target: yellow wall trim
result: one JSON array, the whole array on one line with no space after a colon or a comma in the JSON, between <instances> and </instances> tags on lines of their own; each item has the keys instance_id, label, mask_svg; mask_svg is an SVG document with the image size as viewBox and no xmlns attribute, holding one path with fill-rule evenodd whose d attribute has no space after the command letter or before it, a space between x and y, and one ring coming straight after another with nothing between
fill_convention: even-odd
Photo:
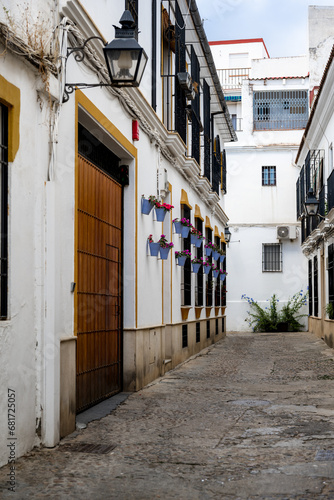
<instances>
[{"instance_id":1,"label":"yellow wall trim","mask_svg":"<svg viewBox=\"0 0 334 500\"><path fill-rule=\"evenodd\" d=\"M180 204L188 206L189 209L192 210L192 206L190 204L188 200L188 195L186 191L182 189L181 190L181 197Z\"/></svg>"},{"instance_id":2,"label":"yellow wall trim","mask_svg":"<svg viewBox=\"0 0 334 500\"><path fill-rule=\"evenodd\" d=\"M221 236L219 232L218 228L215 224L215 228L214 235L216 237L221 238Z\"/></svg>"},{"instance_id":3,"label":"yellow wall trim","mask_svg":"<svg viewBox=\"0 0 334 500\"><path fill-rule=\"evenodd\" d=\"M221 234L221 242L225 243L226 245L226 240L225 239L223 231Z\"/></svg>"},{"instance_id":4,"label":"yellow wall trim","mask_svg":"<svg viewBox=\"0 0 334 500\"><path fill-rule=\"evenodd\" d=\"M5 78L0 75L0 101L8 107L8 161L13 162L19 147L20 139L20 89L9 82Z\"/></svg>"},{"instance_id":5,"label":"yellow wall trim","mask_svg":"<svg viewBox=\"0 0 334 500\"><path fill-rule=\"evenodd\" d=\"M208 216L206 216L205 221L205 227L210 229L213 230L213 228L212 228L210 220Z\"/></svg>"},{"instance_id":6,"label":"yellow wall trim","mask_svg":"<svg viewBox=\"0 0 334 500\"><path fill-rule=\"evenodd\" d=\"M194 217L200 219L203 223L204 219L203 217L202 217L200 208L196 203L195 205L195 210Z\"/></svg>"}]
</instances>

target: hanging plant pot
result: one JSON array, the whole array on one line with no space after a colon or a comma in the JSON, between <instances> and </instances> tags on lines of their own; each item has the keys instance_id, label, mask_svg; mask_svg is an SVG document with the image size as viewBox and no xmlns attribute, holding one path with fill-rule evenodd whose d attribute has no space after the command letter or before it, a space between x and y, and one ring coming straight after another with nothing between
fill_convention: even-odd
<instances>
[{"instance_id":1,"label":"hanging plant pot","mask_svg":"<svg viewBox=\"0 0 334 500\"><path fill-rule=\"evenodd\" d=\"M177 257L177 265L182 266L184 266L187 258L187 256L179 256L181 257Z\"/></svg>"},{"instance_id":2,"label":"hanging plant pot","mask_svg":"<svg viewBox=\"0 0 334 500\"><path fill-rule=\"evenodd\" d=\"M163 222L165 218L166 212L164 208L155 208L156 218L157 221L162 222Z\"/></svg>"},{"instance_id":3,"label":"hanging plant pot","mask_svg":"<svg viewBox=\"0 0 334 500\"><path fill-rule=\"evenodd\" d=\"M195 244L196 248L200 248L202 244L203 239L201 238L197 238L197 240Z\"/></svg>"},{"instance_id":4,"label":"hanging plant pot","mask_svg":"<svg viewBox=\"0 0 334 500\"><path fill-rule=\"evenodd\" d=\"M147 215L149 215L154 205L147 199L143 198L141 200L141 213Z\"/></svg>"},{"instance_id":5,"label":"hanging plant pot","mask_svg":"<svg viewBox=\"0 0 334 500\"><path fill-rule=\"evenodd\" d=\"M174 227L176 235L177 234L181 234L182 225L181 222L174 222Z\"/></svg>"},{"instance_id":6,"label":"hanging plant pot","mask_svg":"<svg viewBox=\"0 0 334 500\"><path fill-rule=\"evenodd\" d=\"M160 246L158 242L152 242L154 243L149 243L150 253L151 256L153 256L157 257L159 254L159 250Z\"/></svg>"},{"instance_id":7,"label":"hanging plant pot","mask_svg":"<svg viewBox=\"0 0 334 500\"><path fill-rule=\"evenodd\" d=\"M214 260L218 260L220 256L219 252L213 250L212 253L212 257L213 255Z\"/></svg>"},{"instance_id":8,"label":"hanging plant pot","mask_svg":"<svg viewBox=\"0 0 334 500\"><path fill-rule=\"evenodd\" d=\"M204 274L209 274L210 270L211 270L211 266L207 266L205 265L203 266Z\"/></svg>"},{"instance_id":9,"label":"hanging plant pot","mask_svg":"<svg viewBox=\"0 0 334 500\"><path fill-rule=\"evenodd\" d=\"M192 270L194 273L198 273L199 270L202 264L198 263L192 263Z\"/></svg>"},{"instance_id":10,"label":"hanging plant pot","mask_svg":"<svg viewBox=\"0 0 334 500\"><path fill-rule=\"evenodd\" d=\"M225 255L220 255L220 262L223 263L225 258Z\"/></svg>"},{"instance_id":11,"label":"hanging plant pot","mask_svg":"<svg viewBox=\"0 0 334 500\"><path fill-rule=\"evenodd\" d=\"M206 248L205 249L205 254L206 256L210 256L212 252L212 248L208 247Z\"/></svg>"},{"instance_id":12,"label":"hanging plant pot","mask_svg":"<svg viewBox=\"0 0 334 500\"><path fill-rule=\"evenodd\" d=\"M219 271L220 270L213 270L213 277L216 278L218 277Z\"/></svg>"},{"instance_id":13,"label":"hanging plant pot","mask_svg":"<svg viewBox=\"0 0 334 500\"><path fill-rule=\"evenodd\" d=\"M171 247L161 247L159 244L160 248L160 258L163 260L167 260L169 254L170 248Z\"/></svg>"},{"instance_id":14,"label":"hanging plant pot","mask_svg":"<svg viewBox=\"0 0 334 500\"><path fill-rule=\"evenodd\" d=\"M189 234L190 230L190 227L189 226L185 226L181 225L181 235L183 238L187 238Z\"/></svg>"},{"instance_id":15,"label":"hanging plant pot","mask_svg":"<svg viewBox=\"0 0 334 500\"><path fill-rule=\"evenodd\" d=\"M224 274L220 274L220 280L223 281L225 280L226 275Z\"/></svg>"},{"instance_id":16,"label":"hanging plant pot","mask_svg":"<svg viewBox=\"0 0 334 500\"><path fill-rule=\"evenodd\" d=\"M196 246L198 248L200 247L202 243L202 239L197 236L195 235L197 234L191 234L191 244Z\"/></svg>"}]
</instances>

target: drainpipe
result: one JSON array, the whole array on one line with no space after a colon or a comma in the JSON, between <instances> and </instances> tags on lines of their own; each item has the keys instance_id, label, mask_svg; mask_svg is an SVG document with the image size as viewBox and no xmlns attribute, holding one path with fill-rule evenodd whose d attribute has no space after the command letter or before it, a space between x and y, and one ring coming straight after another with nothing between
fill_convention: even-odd
<instances>
[{"instance_id":1,"label":"drainpipe","mask_svg":"<svg viewBox=\"0 0 334 500\"><path fill-rule=\"evenodd\" d=\"M156 112L157 102L156 88L157 76L157 70L156 66L157 60L157 39L156 41L157 35L157 4L156 0L152 0L152 92L151 97L152 107Z\"/></svg>"}]
</instances>

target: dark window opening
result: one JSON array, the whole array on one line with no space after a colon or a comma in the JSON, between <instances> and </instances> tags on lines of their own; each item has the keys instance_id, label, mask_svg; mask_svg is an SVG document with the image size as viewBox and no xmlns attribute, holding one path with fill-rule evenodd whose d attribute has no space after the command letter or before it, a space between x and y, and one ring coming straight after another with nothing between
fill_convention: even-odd
<instances>
[{"instance_id":1,"label":"dark window opening","mask_svg":"<svg viewBox=\"0 0 334 500\"><path fill-rule=\"evenodd\" d=\"M203 290L204 277L203 272L199 271L196 275L196 300L195 305L198 306L203 306L204 295ZM196 218L196 229L198 229L202 234L203 232L203 221L198 218ZM196 250L196 257L200 258L203 257L203 244L198 248ZM193 249L195 248L194 246Z\"/></svg>"},{"instance_id":2,"label":"dark window opening","mask_svg":"<svg viewBox=\"0 0 334 500\"><path fill-rule=\"evenodd\" d=\"M226 290L227 275L221 285L221 305L222 307L226 307ZM227 268L226 266L226 255L222 265L222 268L225 272ZM222 248L225 253L226 251L226 244L224 243L222 243Z\"/></svg>"},{"instance_id":3,"label":"dark window opening","mask_svg":"<svg viewBox=\"0 0 334 500\"><path fill-rule=\"evenodd\" d=\"M207 320L206 325L206 329L207 339L211 338L210 337L210 322L211 321Z\"/></svg>"},{"instance_id":4,"label":"dark window opening","mask_svg":"<svg viewBox=\"0 0 334 500\"><path fill-rule=\"evenodd\" d=\"M182 325L182 348L188 347L188 325L186 324L184 325Z\"/></svg>"},{"instance_id":5,"label":"dark window opening","mask_svg":"<svg viewBox=\"0 0 334 500\"><path fill-rule=\"evenodd\" d=\"M215 149L213 153L212 164L212 188L218 195L220 194L221 176L222 172L221 171L222 167L221 160L221 155L220 140L219 136L216 136L214 143L215 145Z\"/></svg>"},{"instance_id":6,"label":"dark window opening","mask_svg":"<svg viewBox=\"0 0 334 500\"><path fill-rule=\"evenodd\" d=\"M313 260L313 266L314 264L313 273L313 281L314 297L313 301L314 307L314 316L318 318L318 259L316 255Z\"/></svg>"},{"instance_id":7,"label":"dark window opening","mask_svg":"<svg viewBox=\"0 0 334 500\"><path fill-rule=\"evenodd\" d=\"M200 91L199 87L200 81L200 69L199 62L194 49L192 45L191 50L191 75L194 87L197 91L194 98L191 103L192 123L192 156L200 165L200 130L201 126L200 121Z\"/></svg>"},{"instance_id":8,"label":"dark window opening","mask_svg":"<svg viewBox=\"0 0 334 500\"><path fill-rule=\"evenodd\" d=\"M186 99L184 90L180 86L177 76L178 73L182 72L186 72L186 57L185 34L185 26L183 17L181 11L177 2L175 4L175 57L175 76L176 74L175 83L175 129L179 134L184 143L187 144L187 130L186 107Z\"/></svg>"},{"instance_id":9,"label":"dark window opening","mask_svg":"<svg viewBox=\"0 0 334 500\"><path fill-rule=\"evenodd\" d=\"M200 322L197 322L196 325L196 343L199 343L200 341Z\"/></svg>"},{"instance_id":10,"label":"dark window opening","mask_svg":"<svg viewBox=\"0 0 334 500\"><path fill-rule=\"evenodd\" d=\"M8 315L8 108L0 103L0 187L1 197L0 201L1 205L1 233L0 256L0 319L6 319Z\"/></svg>"},{"instance_id":11,"label":"dark window opening","mask_svg":"<svg viewBox=\"0 0 334 500\"><path fill-rule=\"evenodd\" d=\"M262 169L262 186L276 186L276 166L263 166Z\"/></svg>"},{"instance_id":12,"label":"dark window opening","mask_svg":"<svg viewBox=\"0 0 334 500\"><path fill-rule=\"evenodd\" d=\"M263 244L262 267L262 272L282 272L282 257L281 244Z\"/></svg>"},{"instance_id":13,"label":"dark window opening","mask_svg":"<svg viewBox=\"0 0 334 500\"><path fill-rule=\"evenodd\" d=\"M218 335L219 331L219 327L218 318L216 318L215 325L215 335Z\"/></svg>"},{"instance_id":14,"label":"dark window opening","mask_svg":"<svg viewBox=\"0 0 334 500\"><path fill-rule=\"evenodd\" d=\"M309 306L309 315L312 316L313 314L313 295L312 276L312 262L311 258L308 262L308 292L309 298L308 296ZM333 265L333 260L332 263ZM334 299L334 294L333 297Z\"/></svg>"},{"instance_id":15,"label":"dark window opening","mask_svg":"<svg viewBox=\"0 0 334 500\"><path fill-rule=\"evenodd\" d=\"M210 155L211 147L211 135L210 106L210 88L205 79L203 82L203 111L204 115L203 118L204 124L203 122L204 132L204 175L209 181L211 184L211 158L210 160L211 154Z\"/></svg>"},{"instance_id":16,"label":"dark window opening","mask_svg":"<svg viewBox=\"0 0 334 500\"><path fill-rule=\"evenodd\" d=\"M191 305L191 259L187 258L182 272L183 274L183 279L181 285L182 299L182 305L187 306ZM182 238L183 250L189 250L191 253L191 239L190 235L186 238ZM184 205L182 207L182 217L186 218L186 219L190 220L191 216L191 211L188 206Z\"/></svg>"},{"instance_id":17,"label":"dark window opening","mask_svg":"<svg viewBox=\"0 0 334 500\"><path fill-rule=\"evenodd\" d=\"M108 175L120 183L122 183L121 174L122 176L121 170L119 167L120 159L102 143L79 123L78 126L78 153L102 170Z\"/></svg>"},{"instance_id":18,"label":"dark window opening","mask_svg":"<svg viewBox=\"0 0 334 500\"><path fill-rule=\"evenodd\" d=\"M225 317L222 317L222 333L226 332L225 331Z\"/></svg>"},{"instance_id":19,"label":"dark window opening","mask_svg":"<svg viewBox=\"0 0 334 500\"><path fill-rule=\"evenodd\" d=\"M221 302L221 293L220 295L221 289L221 281L219 276L218 276L216 285L215 290L215 306L218 307L220 306ZM221 241L219 237L215 237L215 244L220 247ZM216 267L220 269L221 267L220 259L219 261L216 266Z\"/></svg>"},{"instance_id":20,"label":"dark window opening","mask_svg":"<svg viewBox=\"0 0 334 500\"><path fill-rule=\"evenodd\" d=\"M210 271L208 275L206 275L206 306L209 307L213 305L213 276L212 269L210 269ZM212 241L212 231L210 228L206 228L206 242ZM208 257L207 256L207 260L212 263L212 256Z\"/></svg>"}]
</instances>

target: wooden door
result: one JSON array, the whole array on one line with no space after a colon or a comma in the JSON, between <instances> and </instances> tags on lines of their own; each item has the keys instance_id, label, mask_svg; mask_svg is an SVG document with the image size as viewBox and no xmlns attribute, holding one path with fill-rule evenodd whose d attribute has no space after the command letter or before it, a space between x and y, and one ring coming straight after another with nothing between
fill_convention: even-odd
<instances>
[{"instance_id":1,"label":"wooden door","mask_svg":"<svg viewBox=\"0 0 334 500\"><path fill-rule=\"evenodd\" d=\"M122 258L122 186L93 164L79 155L78 162L77 225L77 300L75 313L77 334L77 413L122 390L121 341L122 311L121 280Z\"/></svg>"}]
</instances>

